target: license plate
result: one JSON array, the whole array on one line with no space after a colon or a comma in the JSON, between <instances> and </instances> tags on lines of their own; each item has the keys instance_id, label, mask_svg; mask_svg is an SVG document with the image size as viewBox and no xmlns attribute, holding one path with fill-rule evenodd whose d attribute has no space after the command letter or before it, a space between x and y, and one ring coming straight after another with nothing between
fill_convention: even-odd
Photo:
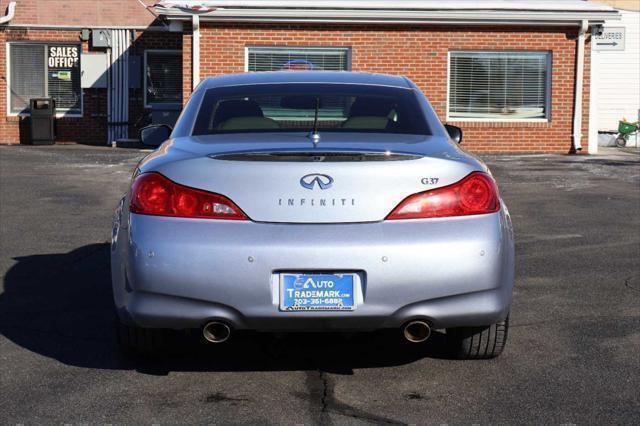
<instances>
[{"instance_id":1,"label":"license plate","mask_svg":"<svg viewBox=\"0 0 640 426\"><path fill-rule=\"evenodd\" d=\"M284 311L308 311L312 310L323 311L354 310L354 274L281 274L281 284L280 309Z\"/></svg>"}]
</instances>

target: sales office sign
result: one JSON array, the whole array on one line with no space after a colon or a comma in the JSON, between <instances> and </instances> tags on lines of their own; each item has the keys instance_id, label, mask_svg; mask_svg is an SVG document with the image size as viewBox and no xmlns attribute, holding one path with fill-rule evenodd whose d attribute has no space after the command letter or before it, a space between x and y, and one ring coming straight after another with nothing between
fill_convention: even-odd
<instances>
[{"instance_id":1,"label":"sales office sign","mask_svg":"<svg viewBox=\"0 0 640 426\"><path fill-rule=\"evenodd\" d=\"M60 80L71 80L72 75L72 70L79 66L80 55L79 46L60 45L58 46L49 46L48 55L48 66L51 77L57 78Z\"/></svg>"}]
</instances>

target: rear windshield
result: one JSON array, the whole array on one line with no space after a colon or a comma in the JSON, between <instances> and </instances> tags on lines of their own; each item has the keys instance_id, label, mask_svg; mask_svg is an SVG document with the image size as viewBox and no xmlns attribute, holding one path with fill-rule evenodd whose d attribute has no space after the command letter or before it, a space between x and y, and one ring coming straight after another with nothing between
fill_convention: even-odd
<instances>
[{"instance_id":1,"label":"rear windshield","mask_svg":"<svg viewBox=\"0 0 640 426\"><path fill-rule=\"evenodd\" d=\"M209 135L214 134L312 131L317 118L317 127L320 132L356 132L429 135L431 133L414 92L408 89L379 86L316 83L312 84L264 84L214 88L206 91L196 119L193 135Z\"/></svg>"}]
</instances>

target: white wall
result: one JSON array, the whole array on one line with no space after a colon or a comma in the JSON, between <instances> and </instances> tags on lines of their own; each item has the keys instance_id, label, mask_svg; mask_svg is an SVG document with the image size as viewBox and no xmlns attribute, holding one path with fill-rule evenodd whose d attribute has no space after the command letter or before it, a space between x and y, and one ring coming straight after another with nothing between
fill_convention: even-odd
<instances>
[{"instance_id":1,"label":"white wall","mask_svg":"<svg viewBox=\"0 0 640 426\"><path fill-rule=\"evenodd\" d=\"M603 51L595 52L597 66L595 70L597 81L597 118L599 131L616 131L619 120L625 117L630 121L636 121L640 112L640 12L628 11L621 10L622 20L609 22L604 27L626 27L625 51Z\"/></svg>"}]
</instances>

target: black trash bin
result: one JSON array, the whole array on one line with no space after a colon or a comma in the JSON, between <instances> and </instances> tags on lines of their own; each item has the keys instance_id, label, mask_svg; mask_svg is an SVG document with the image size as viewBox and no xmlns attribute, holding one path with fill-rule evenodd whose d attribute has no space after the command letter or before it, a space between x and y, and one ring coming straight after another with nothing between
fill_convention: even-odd
<instances>
[{"instance_id":1,"label":"black trash bin","mask_svg":"<svg viewBox=\"0 0 640 426\"><path fill-rule=\"evenodd\" d=\"M55 140L55 116L56 112L55 105L55 101L51 98L35 98L30 100L31 144L36 145L53 145Z\"/></svg>"}]
</instances>

